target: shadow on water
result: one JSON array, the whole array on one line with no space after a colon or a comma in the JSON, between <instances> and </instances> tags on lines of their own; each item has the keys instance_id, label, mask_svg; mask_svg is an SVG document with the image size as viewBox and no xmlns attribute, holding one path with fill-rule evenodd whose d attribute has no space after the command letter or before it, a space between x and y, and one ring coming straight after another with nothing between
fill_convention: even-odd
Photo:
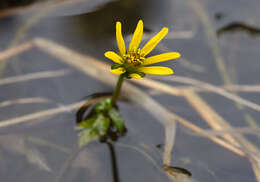
<instances>
[{"instance_id":1,"label":"shadow on water","mask_svg":"<svg viewBox=\"0 0 260 182\"><path fill-rule=\"evenodd\" d=\"M232 32L230 33L241 32L245 32L252 36L259 36L260 34L260 28L250 25L246 23L240 22L232 22L227 25L222 27L217 30L217 36L219 37L226 33Z\"/></svg>"},{"instance_id":2,"label":"shadow on water","mask_svg":"<svg viewBox=\"0 0 260 182\"><path fill-rule=\"evenodd\" d=\"M145 21L147 18L147 14L151 13L150 7L148 6L149 2L148 0L139 1L137 0L122 0L116 1L109 2L102 6L101 6L95 11L83 14L71 16L65 16L64 21L69 23L81 33L80 36L83 32L85 35L89 34L95 37L101 36L103 37L107 35L110 36L115 34L115 24L112 24L117 21L121 21L121 23L128 26L122 30L124 35L126 33L131 33L135 29L136 23L138 19L142 19ZM146 27L144 31L149 31ZM150 4L154 4L154 2L150 2Z\"/></svg>"}]
</instances>

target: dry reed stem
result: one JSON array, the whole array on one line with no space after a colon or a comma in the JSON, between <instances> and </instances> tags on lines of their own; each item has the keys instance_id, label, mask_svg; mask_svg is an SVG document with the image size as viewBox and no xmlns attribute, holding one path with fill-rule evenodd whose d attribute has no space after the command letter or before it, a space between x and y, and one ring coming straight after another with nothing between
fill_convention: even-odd
<instances>
[{"instance_id":1,"label":"dry reed stem","mask_svg":"<svg viewBox=\"0 0 260 182\"><path fill-rule=\"evenodd\" d=\"M202 3L197 0L189 0L188 3L189 4L190 2L190 6L200 19L204 27L209 46L213 54L215 59L215 63L217 67L221 77L224 82L224 83L228 85L232 83L231 79L230 79L226 68L225 63L218 45L218 40L217 38L210 19L205 11L203 6Z\"/></svg>"},{"instance_id":2,"label":"dry reed stem","mask_svg":"<svg viewBox=\"0 0 260 182\"><path fill-rule=\"evenodd\" d=\"M185 126L196 132L200 132L199 133L203 132L203 130L194 125L190 122L182 122L186 120L182 119L180 118L182 117L177 117L180 122ZM240 155L244 155L240 153L242 152L237 151L237 149L232 149L235 148L231 146L220 139L215 138L215 140L213 136L213 141L219 144L236 153ZM60 50L55 48L56 44L54 46L52 45L48 50L50 49L51 53L57 56L57 54L60 55L64 54L62 57L69 57L73 55L75 53L71 53L67 51L65 51L65 55L64 53L56 53ZM42 39L36 39L33 41L37 42L38 40L38 45L36 42L37 47L41 48L44 44L46 49L48 47L48 43L46 46L46 41L49 42L49 41ZM106 69L107 71L107 66L102 63L93 60L95 64L95 67L103 68L105 72ZM98 71L97 73L95 68L91 70L87 70L90 71L89 73L92 71L94 75L99 75ZM81 55L82 57L81 61L83 62L87 59L86 57ZM26 121L32 117L23 117L24 121ZM178 90L175 94L179 92ZM50 53L49 51L46 52ZM81 66L81 65L82 64L78 65ZM44 115L39 115L42 116ZM175 115L174 118L176 117ZM17 123L12 123L15 124ZM151 79L150 81L152 81ZM166 86L165 88L167 88ZM168 90L170 90L169 88ZM51 112L53 112L52 110ZM54 50L51 50L52 49ZM55 114L55 111L54 112Z\"/></svg>"},{"instance_id":3,"label":"dry reed stem","mask_svg":"<svg viewBox=\"0 0 260 182\"><path fill-rule=\"evenodd\" d=\"M6 9L0 11L0 18L1 18L9 16L17 15L22 13L26 13L37 10L45 8L51 8L64 5L71 3L71 4L74 3L80 2L83 0L50 0L46 2L40 2L30 5L26 5L12 8Z\"/></svg>"},{"instance_id":4,"label":"dry reed stem","mask_svg":"<svg viewBox=\"0 0 260 182\"><path fill-rule=\"evenodd\" d=\"M8 59L8 58L16 55L32 48L33 47L33 43L34 42L30 41L16 47L11 48L5 51L0 52L0 62L5 60Z\"/></svg>"},{"instance_id":5,"label":"dry reed stem","mask_svg":"<svg viewBox=\"0 0 260 182\"><path fill-rule=\"evenodd\" d=\"M107 65L97 62L92 58L77 54L63 47L46 40L42 39L36 39L33 41L37 47L44 51L57 57L58 56L61 60L67 64L71 65L97 79L98 76L100 76L100 71L106 73L108 69ZM44 116L50 116L56 114L64 112L64 108L60 108L56 109L52 109L31 114L23 116L18 118L14 118L9 120L1 121L0 127L4 127L29 121ZM164 108L154 101L151 100L147 95L147 99L143 93L141 98L145 98L149 104L142 104L149 112L152 106L158 110L158 115L151 113L159 120L164 124L166 123L162 121L166 121L167 125L171 124L170 125L175 127L175 123L171 117L171 121L168 121L170 117L167 117L168 113ZM164 155L164 159L167 159L166 163L172 159L170 155L174 142L174 138L169 139L168 135L169 136L175 137L175 132L171 130L171 135L167 133L168 132L166 129L166 137L168 143L166 143L165 148L166 153ZM88 69L90 63L85 64L85 68L88 68L82 70L82 65L88 58L88 61L92 60L92 67L98 68L102 69L97 72L97 69ZM77 62L73 61L73 65L71 62L71 59L67 60L72 55L78 57ZM116 81L116 77L111 75L108 73L108 77L110 77L111 84ZM75 105L69 105L68 108L72 109L80 106L76 103ZM107 81L107 77L103 77L102 81L106 83ZM131 97L136 101L141 102L135 97ZM137 91L137 89L131 88L138 92L139 94L143 92ZM11 55L7 55L9 56L5 58L11 57ZM146 103L145 101L140 103ZM72 58L75 60L75 57ZM171 141L170 144L168 141ZM132 94L133 96L136 94Z\"/></svg>"},{"instance_id":6,"label":"dry reed stem","mask_svg":"<svg viewBox=\"0 0 260 182\"><path fill-rule=\"evenodd\" d=\"M204 129L202 129L199 127L193 124L189 121L181 117L176 114L172 113L172 115L176 120L177 121L184 126L190 129L196 133L202 134L203 135L214 142L227 149L241 156L245 157L245 153L239 149L235 146L219 138L213 136L207 135L204 131Z\"/></svg>"},{"instance_id":7,"label":"dry reed stem","mask_svg":"<svg viewBox=\"0 0 260 182\"><path fill-rule=\"evenodd\" d=\"M72 64L71 61L70 56L74 55L73 56L74 60L73 61L73 65L82 70L89 75L97 76L96 80L97 79L104 82L104 80L107 84L107 82L112 79L106 79L112 77L111 75L103 76L100 75L107 73L107 69L109 69L109 68L106 64L99 62L94 59L93 58L77 54L76 53L66 49L64 51L64 47L57 47L58 45L57 44L53 44L50 42L46 42L46 40L41 39L37 39L36 42L38 41L38 47L39 47L43 48L41 49L49 52L47 53L50 53L66 62L68 64ZM162 108L155 105L146 94L140 93L139 89L133 87L126 83L125 83L123 88L123 92L122 93L126 95L129 98L145 108L155 116L159 121L163 121L161 120L161 116L164 116L166 121L169 116L172 114L161 110ZM88 67L83 65L85 60L88 60ZM89 70L90 64L94 64L93 66L97 69L90 69ZM79 62L74 61L77 60L74 58L79 58ZM56 49L52 49L55 45ZM152 108L157 108L154 110L150 109ZM218 139L214 139L215 141L219 141ZM223 146L227 146L224 143ZM98 70L103 70L99 72ZM166 124L168 123L164 123L164 125ZM74 65L77 64L79 65ZM161 114L164 113L166 114ZM222 142L217 142L220 143Z\"/></svg>"},{"instance_id":8,"label":"dry reed stem","mask_svg":"<svg viewBox=\"0 0 260 182\"><path fill-rule=\"evenodd\" d=\"M257 111L260 111L260 105L257 104L246 99L242 98L239 96L235 94L228 92L221 88L205 82L202 82L202 81L187 77L179 76L175 76L171 81L182 83L190 84L196 86L201 87L205 89L207 89L214 93L218 94L226 98L234 101L239 104L246 106Z\"/></svg>"},{"instance_id":9,"label":"dry reed stem","mask_svg":"<svg viewBox=\"0 0 260 182\"><path fill-rule=\"evenodd\" d=\"M144 86L151 88L155 90L176 96L183 96L183 90L177 88L166 84L161 82L156 81L151 79L145 78L144 78L141 80L131 79L130 81L138 84Z\"/></svg>"},{"instance_id":10,"label":"dry reed stem","mask_svg":"<svg viewBox=\"0 0 260 182\"><path fill-rule=\"evenodd\" d=\"M178 96L182 94L199 113L209 125L213 128L218 130L222 130L223 128L228 129L232 129L232 127L218 114L202 99L195 93L191 91L178 91L174 87L171 92L171 86L162 86L163 84L158 82L152 81L145 79L143 79L143 82L147 82L143 85L147 86L152 87L152 88L166 92L170 94ZM251 155L259 153L259 149L246 139L246 138L239 134L231 134L236 136L232 136L229 134L224 134L223 137L229 142L234 145L239 147L243 146L243 148L249 148L249 153L250 151ZM200 86L205 85L204 87L208 88L212 91L217 90L216 92L222 95L223 95L223 90L220 89L208 84L202 84L199 82ZM190 82L187 83L194 83L194 79L187 78L181 77L176 77L178 78L183 81L185 80ZM237 96L229 93L224 92L224 95L227 97L231 95L231 97L237 99ZM238 101L241 101L241 98L238 98ZM195 82L198 86L198 84L195 79ZM162 90L159 88L163 88ZM141 80L140 85L142 82ZM248 155L251 157L253 156ZM243 100L242 101L244 104ZM236 139L233 138L235 137Z\"/></svg>"},{"instance_id":11,"label":"dry reed stem","mask_svg":"<svg viewBox=\"0 0 260 182\"><path fill-rule=\"evenodd\" d=\"M6 127L18 124L20 124L32 121L33 120L38 119L42 117L51 116L65 112L69 111L66 109L74 110L79 108L84 102L82 101L83 102L79 102L66 106L66 108L64 107L59 107L54 109L50 109L26 115L18 117L0 121L0 128Z\"/></svg>"},{"instance_id":12,"label":"dry reed stem","mask_svg":"<svg viewBox=\"0 0 260 182\"><path fill-rule=\"evenodd\" d=\"M250 162L253 170L255 174L256 180L259 181L260 181L260 171L259 173L260 169L260 162L258 161L257 163L255 160L249 159Z\"/></svg>"},{"instance_id":13,"label":"dry reed stem","mask_svg":"<svg viewBox=\"0 0 260 182\"><path fill-rule=\"evenodd\" d=\"M2 121L0 121L0 128L29 122L33 120L41 118L41 117L52 116L66 112L69 110L73 110L77 109L83 105L84 101L81 102L79 102L68 105L61 108L55 108L42 111L31 114L25 115L21 117L11 119ZM171 117L172 117L181 124L188 128L197 133L199 133L203 136L207 137L211 140L220 145L241 156L245 156L244 153L235 147L224 141L215 137L213 137L207 134L207 132L204 132L204 130L198 127L191 122L186 120L179 116L173 113L171 113ZM168 127L166 128L172 128L170 127L172 126ZM169 153L169 150L166 152ZM169 158L166 159L169 160Z\"/></svg>"},{"instance_id":14,"label":"dry reed stem","mask_svg":"<svg viewBox=\"0 0 260 182\"><path fill-rule=\"evenodd\" d=\"M205 102L196 94L192 92L188 91L185 91L185 97L190 103L211 127L217 130L222 130L223 128L228 129L232 129L232 128L228 122L226 121L218 114ZM236 146L240 147L244 150L248 151L247 153L247 157L252 160L253 160L258 163L259 163L258 159L260 159L260 156L259 149L242 135L238 133L232 133L232 135L228 134L223 135L223 139L224 138L231 143ZM255 156L257 157L255 159L254 155Z\"/></svg>"},{"instance_id":15,"label":"dry reed stem","mask_svg":"<svg viewBox=\"0 0 260 182\"><path fill-rule=\"evenodd\" d=\"M205 30L209 45L215 58L215 62L222 78L225 84L229 85L233 83L229 76L222 57L218 45L218 41L216 37L215 32L211 23L210 19L205 11L203 6L199 1L195 0L190 0L189 2L194 11L198 15L201 20ZM260 156L259 151L257 147L252 144L245 138L241 135L237 134L235 137L243 147L249 149L250 152L254 153L256 152ZM254 171L258 182L260 182L259 176L260 172L260 168L256 168L253 166ZM237 108L241 110L244 107L240 106L237 103ZM249 122L247 117L245 116L243 117ZM259 164L259 160L257 163ZM252 121L256 122L253 120L252 120Z\"/></svg>"},{"instance_id":16,"label":"dry reed stem","mask_svg":"<svg viewBox=\"0 0 260 182\"><path fill-rule=\"evenodd\" d=\"M0 85L3 85L17 83L31 80L47 78L51 78L63 76L71 72L69 70L61 69L63 70L50 71L46 71L33 73L17 76L10 77L6 78L0 79Z\"/></svg>"},{"instance_id":17,"label":"dry reed stem","mask_svg":"<svg viewBox=\"0 0 260 182\"><path fill-rule=\"evenodd\" d=\"M198 65L187 60L188 59L183 58L182 57L178 63L185 68L194 72L200 73L204 73L206 69L206 68L200 65Z\"/></svg>"},{"instance_id":18,"label":"dry reed stem","mask_svg":"<svg viewBox=\"0 0 260 182\"><path fill-rule=\"evenodd\" d=\"M97 79L101 77L101 81L105 82L104 81L103 79L108 77L99 76L101 75L99 74L104 72L103 71L107 70L109 68L103 63L101 63L90 57L81 55L67 49L62 46L59 45L43 39L35 39L36 45L39 48L44 51L57 57L66 63L71 65L70 63L70 56L76 57L77 62L76 65L72 65L78 69L82 70L85 73L96 78ZM203 130L182 118L176 115L167 112L168 119L175 119L187 127L198 133L203 132ZM210 139L216 143L217 143L239 155L244 156L244 153L232 145L216 137L208 136L206 136ZM140 97L131 97L136 103L140 103L142 105L146 108L152 108L150 104L152 103L152 106L156 106L156 103L152 102L145 103L147 102L144 101L151 101L149 97L144 94L146 97L140 100L138 98ZM134 89L130 90L130 96L134 93L141 93L139 92L141 91L135 90L136 88L132 86L127 83L124 84L129 86L124 86L123 93L124 94L129 96L129 87ZM64 110L60 111L58 107L58 110L55 109L56 112L51 111L53 114L58 113L64 112ZM107 76L112 78L108 80L113 80L110 84L115 81L115 80L111 74ZM84 69L84 65L88 65L89 69ZM76 103L78 108L82 104ZM49 115L48 112L43 112L43 114L48 115ZM29 119L32 117L25 117L22 119ZM87 59L88 60L88 64L84 64L84 63ZM159 114L161 109L159 106ZM43 116L42 114L41 115L36 117L40 117ZM157 116L156 118L160 119L162 119ZM73 106L73 104L69 107Z\"/></svg>"},{"instance_id":19,"label":"dry reed stem","mask_svg":"<svg viewBox=\"0 0 260 182\"><path fill-rule=\"evenodd\" d=\"M198 16L200 19L204 28L206 35L207 40L208 38L208 43L212 52L214 56L217 67L221 77L224 82L225 85L229 85L233 82L229 75L228 68L227 70L222 54L221 56L221 51L218 45L218 41L214 28L213 29L214 26L203 3L197 0L190 0L189 2L191 6L191 7ZM258 126L257 122L255 120L251 115L244 111L243 113L244 119L248 124L250 126L255 125L253 126ZM239 110L243 111L244 106L236 102L236 106Z\"/></svg>"},{"instance_id":20,"label":"dry reed stem","mask_svg":"<svg viewBox=\"0 0 260 182\"><path fill-rule=\"evenodd\" d=\"M212 136L216 136L226 134L238 133L241 134L247 134L258 135L260 132L260 128L258 127L259 128L243 127L238 127L230 129L214 130L204 130L204 133L201 135L207 134L205 135Z\"/></svg>"},{"instance_id":21,"label":"dry reed stem","mask_svg":"<svg viewBox=\"0 0 260 182\"><path fill-rule=\"evenodd\" d=\"M260 111L260 105L257 104L246 99L240 97L225 90L221 88L208 83L197 80L192 78L180 76L175 76L171 78L172 79L162 77L158 79L161 80L166 80L171 81L188 84L194 85L194 86L205 89L222 96L235 102L248 107L254 110L259 111ZM160 90L165 92L169 94L172 94L178 96L183 92L176 87L170 86L169 85L163 86L163 83L156 81L155 80L151 81L148 79L142 79L141 82L136 82L138 81L132 80L139 84L143 84L144 85L155 89L160 91ZM142 83L144 82L149 82L147 83ZM162 87L163 89L159 88ZM193 90L188 90L191 91Z\"/></svg>"},{"instance_id":22,"label":"dry reed stem","mask_svg":"<svg viewBox=\"0 0 260 182\"><path fill-rule=\"evenodd\" d=\"M221 117L204 101L195 93L190 91L185 91L184 94L184 96L186 99L201 116L211 127L217 130L221 130L224 128L231 128L231 126ZM227 141L236 146L240 146L237 141L235 141L233 137L229 134L222 135Z\"/></svg>"},{"instance_id":23,"label":"dry reed stem","mask_svg":"<svg viewBox=\"0 0 260 182\"><path fill-rule=\"evenodd\" d=\"M96 59L88 56L82 55L55 43L45 39L38 38L34 40L36 46L45 52L57 58L61 61L73 67L87 75L93 77L97 80L109 85L115 85L118 77L108 72L109 68L109 65L96 61ZM174 118L170 117L170 112L161 105L151 98L146 94L139 89L129 83L125 82L121 93L122 96L125 96L132 101L141 106L153 115L165 128L165 138L166 142L171 141L171 143L166 143L165 147L165 151L163 159L167 159L166 163L171 160L171 156L169 151L171 151L174 144L175 130L171 131L170 130L171 134L167 133L166 126L170 125L174 128L176 124ZM169 136L173 137L170 140ZM157 109L151 109L155 107Z\"/></svg>"},{"instance_id":24,"label":"dry reed stem","mask_svg":"<svg viewBox=\"0 0 260 182\"><path fill-rule=\"evenodd\" d=\"M226 121L212 108L195 93L193 92L187 91L183 92L185 93L184 95L187 100L201 115L208 123L211 127L217 130L220 130L224 128L227 129L232 129L231 125ZM231 139L229 138L231 137L225 137L228 141L232 143L234 140L234 136L236 139L234 145L243 146L250 151L254 153L258 153L259 152L258 148L241 135L236 133L233 133Z\"/></svg>"},{"instance_id":25,"label":"dry reed stem","mask_svg":"<svg viewBox=\"0 0 260 182\"><path fill-rule=\"evenodd\" d=\"M256 93L260 92L260 85L226 85L224 86L217 86L217 87L227 91L244 92L256 92ZM213 91L205 88L203 88L199 87L201 88L199 88L195 86L175 86L175 89L182 90L189 90L195 92L211 92Z\"/></svg>"},{"instance_id":26,"label":"dry reed stem","mask_svg":"<svg viewBox=\"0 0 260 182\"><path fill-rule=\"evenodd\" d=\"M25 104L40 103L48 103L53 101L50 100L45 98L37 97L33 97L31 98L22 98L10 100L5 100L7 101L0 102L0 107L6 107L12 105L21 104Z\"/></svg>"},{"instance_id":27,"label":"dry reed stem","mask_svg":"<svg viewBox=\"0 0 260 182\"><path fill-rule=\"evenodd\" d=\"M28 19L22 26L18 28L14 37L10 43L9 46L9 48L15 47L16 45L26 37L28 31L42 19L49 15L52 12L56 12L54 11L58 9L56 8L63 8L68 6L79 2L83 1L85 0L56 0L56 4L52 1L41 3L34 5L33 6L39 7L37 13L30 17ZM3 69L5 65L3 65L1 69ZM31 8L34 9L38 9L36 8Z\"/></svg>"},{"instance_id":28,"label":"dry reed stem","mask_svg":"<svg viewBox=\"0 0 260 182\"><path fill-rule=\"evenodd\" d=\"M223 90L224 89L231 91L235 91L238 92L236 91L243 92L260 92L260 85L225 85L227 86L223 86Z\"/></svg>"},{"instance_id":29,"label":"dry reed stem","mask_svg":"<svg viewBox=\"0 0 260 182\"><path fill-rule=\"evenodd\" d=\"M13 119L4 120L0 121L0 128L6 127L18 124L29 122L31 121L42 117L51 116L67 112L70 110L74 110L80 108L84 103L85 105L85 101L81 101L81 102L74 103L66 106L55 108L37 112L30 114L25 115L20 117L12 118ZM88 102L88 105L90 105L99 101L103 100L107 97L101 97L97 99L94 99Z\"/></svg>"},{"instance_id":30,"label":"dry reed stem","mask_svg":"<svg viewBox=\"0 0 260 182\"><path fill-rule=\"evenodd\" d=\"M164 148L163 163L165 165L170 166L171 164L171 155L174 144L175 137L176 131L176 124L175 122L170 124L164 125L165 131L165 144L166 144ZM174 117L171 117L174 122L176 120L172 118ZM171 113L170 114L171 116Z\"/></svg>"},{"instance_id":31,"label":"dry reed stem","mask_svg":"<svg viewBox=\"0 0 260 182\"><path fill-rule=\"evenodd\" d=\"M225 77L224 80L229 80L229 78L226 73L225 69L224 64L221 59L220 55L218 51L214 52L213 50L213 53L215 53L215 58L216 56L218 67L219 65L220 70L222 70L224 74L222 75ZM258 152L258 150L255 146L250 144L250 142L246 140L243 136L239 135L236 135L236 138L239 138L239 143L243 143L242 144L245 148L245 146L249 147L249 150L254 152ZM253 164L253 168L255 171L257 179L259 180L259 175L256 174L259 174L259 166L257 167L256 168ZM194 93L190 91L186 91L188 92L185 92L185 96L187 99L189 96L191 103L192 101L192 99L190 97L190 93L193 94L195 94ZM214 112L213 108L211 111L212 111L213 115L216 114L214 117L217 117L218 119L219 115L218 114ZM206 116L204 112L203 112L197 108L198 112L202 113L200 114ZM76 68L79 69L80 69L77 64ZM203 103L203 100L198 96L199 100L200 98ZM193 103L193 107L195 107L196 109L196 107ZM205 21L205 17L201 17L204 18L204 22ZM206 104L205 102L205 106L209 106ZM213 46L212 45L214 51L214 44ZM212 42L216 42L214 41L209 41ZM0 60L2 60L1 58L0 56ZM82 69L80 70L84 72ZM186 94L189 93L188 96ZM36 19L34 22L37 21ZM96 76L93 77L97 78ZM210 34L209 37L211 37ZM215 47L217 47L216 45ZM221 64L222 62L222 66ZM74 64L73 66L75 66ZM226 124L228 124L227 122ZM233 138L232 139L233 141Z\"/></svg>"}]
</instances>

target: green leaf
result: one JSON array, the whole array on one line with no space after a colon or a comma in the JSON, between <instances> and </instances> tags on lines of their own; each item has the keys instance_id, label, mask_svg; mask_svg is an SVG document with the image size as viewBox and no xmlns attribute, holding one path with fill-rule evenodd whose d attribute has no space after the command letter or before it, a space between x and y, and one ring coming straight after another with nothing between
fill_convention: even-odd
<instances>
[{"instance_id":1,"label":"green leaf","mask_svg":"<svg viewBox=\"0 0 260 182\"><path fill-rule=\"evenodd\" d=\"M97 117L97 118L93 126L98 132L99 137L100 136L104 136L105 135L110 124L110 122L109 118L105 117L103 114L99 114Z\"/></svg>"},{"instance_id":2,"label":"green leaf","mask_svg":"<svg viewBox=\"0 0 260 182\"><path fill-rule=\"evenodd\" d=\"M78 130L88 128L92 128L93 125L96 119L96 116L92 116L92 117L84 121L80 122L76 128L74 129Z\"/></svg>"},{"instance_id":3,"label":"green leaf","mask_svg":"<svg viewBox=\"0 0 260 182\"><path fill-rule=\"evenodd\" d=\"M105 102L103 101L98 102L95 106L94 109L97 113L103 112L105 109Z\"/></svg>"},{"instance_id":4,"label":"green leaf","mask_svg":"<svg viewBox=\"0 0 260 182\"><path fill-rule=\"evenodd\" d=\"M110 109L108 113L108 114L112 121L119 131L119 132L123 132L124 128L124 120L122 116L118 110L113 107L113 108Z\"/></svg>"},{"instance_id":5,"label":"green leaf","mask_svg":"<svg viewBox=\"0 0 260 182\"><path fill-rule=\"evenodd\" d=\"M104 111L108 111L111 107L111 99L109 98L103 101L98 102L94 108L97 113L104 113Z\"/></svg>"},{"instance_id":6,"label":"green leaf","mask_svg":"<svg viewBox=\"0 0 260 182\"><path fill-rule=\"evenodd\" d=\"M85 129L81 131L78 135L79 138L78 139L79 146L82 147L86 145L92 140L96 139L97 137L95 130L88 128L89 129Z\"/></svg>"},{"instance_id":7,"label":"green leaf","mask_svg":"<svg viewBox=\"0 0 260 182\"><path fill-rule=\"evenodd\" d=\"M105 108L104 108L107 112L111 107L111 98L109 98L104 101L105 103Z\"/></svg>"},{"instance_id":8,"label":"green leaf","mask_svg":"<svg viewBox=\"0 0 260 182\"><path fill-rule=\"evenodd\" d=\"M118 67L122 67L122 65L118 64L112 64L111 67L112 71L114 69L120 68Z\"/></svg>"},{"instance_id":9,"label":"green leaf","mask_svg":"<svg viewBox=\"0 0 260 182\"><path fill-rule=\"evenodd\" d=\"M138 74L142 77L146 76L144 75L146 74L142 72L138 72L135 74Z\"/></svg>"}]
</instances>

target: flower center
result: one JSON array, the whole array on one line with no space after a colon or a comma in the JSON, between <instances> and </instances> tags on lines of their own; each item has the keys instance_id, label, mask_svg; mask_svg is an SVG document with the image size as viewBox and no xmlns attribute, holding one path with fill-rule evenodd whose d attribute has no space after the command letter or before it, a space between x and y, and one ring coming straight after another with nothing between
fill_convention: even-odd
<instances>
[{"instance_id":1,"label":"flower center","mask_svg":"<svg viewBox=\"0 0 260 182\"><path fill-rule=\"evenodd\" d=\"M139 66L142 65L145 59L140 53L140 50L135 51L137 52L129 52L123 56L126 64L135 66Z\"/></svg>"}]
</instances>

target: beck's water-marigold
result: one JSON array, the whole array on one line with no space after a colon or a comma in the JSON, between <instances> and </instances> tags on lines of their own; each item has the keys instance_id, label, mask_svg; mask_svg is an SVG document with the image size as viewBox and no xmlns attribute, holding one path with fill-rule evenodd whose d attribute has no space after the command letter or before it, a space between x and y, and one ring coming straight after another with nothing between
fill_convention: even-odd
<instances>
[{"instance_id":1,"label":"beck's water-marigold","mask_svg":"<svg viewBox=\"0 0 260 182\"><path fill-rule=\"evenodd\" d=\"M110 72L114 73L119 75L124 74L129 78L134 78L138 79L142 78L145 74L168 75L174 73L172 69L167 67L159 66L152 66L146 67L152 64L170 60L179 58L181 55L177 52L173 52L165 53L145 58L164 37L168 32L168 28L165 27L151 39L148 41L142 49L138 48L142 38L143 32L143 24L142 20L139 20L131 41L127 50L126 49L124 40L122 34L121 25L120 21L116 23L116 37L119 50L119 54L112 51L107 51L104 56L115 62L112 66Z\"/></svg>"}]
</instances>

